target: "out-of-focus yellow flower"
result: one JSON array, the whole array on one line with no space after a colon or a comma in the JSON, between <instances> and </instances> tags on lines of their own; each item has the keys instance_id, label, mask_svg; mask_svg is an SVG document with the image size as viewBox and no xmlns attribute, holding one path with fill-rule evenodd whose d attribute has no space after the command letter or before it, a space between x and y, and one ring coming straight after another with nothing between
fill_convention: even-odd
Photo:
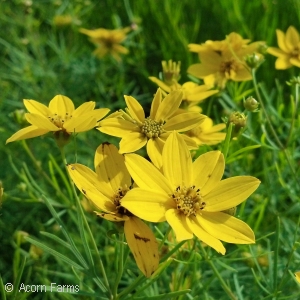
<instances>
[{"instance_id":1,"label":"out-of-focus yellow flower","mask_svg":"<svg viewBox=\"0 0 300 300\"><path fill-rule=\"evenodd\" d=\"M221 130L225 129L226 125L227 124L221 123L223 124L213 125L213 120L207 117L201 124L185 133L187 135L196 141L197 145L201 145L203 144L210 145L214 145L219 143L225 139L226 135L226 133L220 132Z\"/></svg>"},{"instance_id":2,"label":"out-of-focus yellow flower","mask_svg":"<svg viewBox=\"0 0 300 300\"><path fill-rule=\"evenodd\" d=\"M296 278L296 279L298 282L299 284L300 282L300 271L299 271L294 274Z\"/></svg>"},{"instance_id":3,"label":"out-of-focus yellow flower","mask_svg":"<svg viewBox=\"0 0 300 300\"><path fill-rule=\"evenodd\" d=\"M114 222L124 222L124 231L128 245L133 254L139 268L145 276L150 277L157 268L159 263L158 245L155 236L146 224L122 206L122 199L132 187L132 182L131 177L125 166L123 155L119 154L117 149L113 144L104 143L97 148L94 161L96 173L85 166L80 164L72 164L68 165L68 170L72 180L85 197L91 201L101 212L96 212L97 215L107 220Z\"/></svg>"},{"instance_id":4,"label":"out-of-focus yellow flower","mask_svg":"<svg viewBox=\"0 0 300 300\"><path fill-rule=\"evenodd\" d=\"M286 34L282 31L278 29L276 31L277 37L277 41L279 48L273 47L269 47L267 50L268 53L277 57L275 64L275 69L287 69L293 66L300 67L300 37L298 31L291 25L287 30Z\"/></svg>"},{"instance_id":5,"label":"out-of-focus yellow flower","mask_svg":"<svg viewBox=\"0 0 300 300\"><path fill-rule=\"evenodd\" d=\"M107 118L99 122L100 127L98 129L102 132L114 136L122 138L120 145L120 153L128 153L137 151L147 144L147 152L152 161L157 167L161 167L161 155L163 146L167 138L173 131L184 132L193 128L203 122L206 116L196 112L186 112L175 115L174 114L178 109L182 100L182 94L181 90L173 91L164 98L162 96L161 89L159 88L153 99L149 117L145 117L144 109L136 99L130 96L125 96L125 101L127 105L126 112L123 113L122 117L111 118ZM187 136L184 136L186 142L190 149L194 149L198 147L193 140Z\"/></svg>"},{"instance_id":6,"label":"out-of-focus yellow flower","mask_svg":"<svg viewBox=\"0 0 300 300\"><path fill-rule=\"evenodd\" d=\"M120 44L127 38L126 34L131 30L130 27L127 27L122 29L116 29L112 30L101 28L93 30L90 30L82 28L78 31L90 37L92 42L97 46L96 50L93 53L100 58L101 58L108 54L112 55L117 61L121 61L121 57L120 54L126 54L129 52L127 48Z\"/></svg>"},{"instance_id":7,"label":"out-of-focus yellow flower","mask_svg":"<svg viewBox=\"0 0 300 300\"><path fill-rule=\"evenodd\" d=\"M203 79L205 83L210 86L217 86L224 89L227 80L240 81L246 81L251 79L251 73L244 60L246 56L255 53L262 44L262 42L256 42L248 44L250 40L244 39L239 34L232 32L234 33L229 34L225 40L221 41L208 41L201 45L191 44L189 46L190 51L198 53L201 63L191 65L188 69L188 73L196 77Z\"/></svg>"},{"instance_id":8,"label":"out-of-focus yellow flower","mask_svg":"<svg viewBox=\"0 0 300 300\"><path fill-rule=\"evenodd\" d=\"M73 133L77 133L87 131L95 127L98 121L104 117L109 111L107 108L95 109L95 102L92 101L84 103L76 109L75 108L72 100L65 96L61 95L56 95L50 102L48 107L34 100L24 100L24 104L29 112L25 114L26 120L32 125L20 130L11 136L6 142L7 143L19 140L37 137L52 131L58 139L63 138L67 139Z\"/></svg>"},{"instance_id":9,"label":"out-of-focus yellow flower","mask_svg":"<svg viewBox=\"0 0 300 300\"><path fill-rule=\"evenodd\" d=\"M178 83L180 76L180 62L176 63L170 60L167 62L162 60L163 72L163 81L155 77L149 77L149 79L160 87L164 96L168 94L173 91L180 90L183 92L183 98L180 107L179 111L174 113L184 112L181 110L201 112L201 108L197 105L203 101L207 98L219 92L216 90L211 90L211 87L206 85L199 85L191 81L186 82L182 85Z\"/></svg>"},{"instance_id":10,"label":"out-of-focus yellow flower","mask_svg":"<svg viewBox=\"0 0 300 300\"><path fill-rule=\"evenodd\" d=\"M67 26L72 24L73 20L72 16L68 15L57 15L53 18L53 22L55 26L64 27L62 26Z\"/></svg>"}]
</instances>

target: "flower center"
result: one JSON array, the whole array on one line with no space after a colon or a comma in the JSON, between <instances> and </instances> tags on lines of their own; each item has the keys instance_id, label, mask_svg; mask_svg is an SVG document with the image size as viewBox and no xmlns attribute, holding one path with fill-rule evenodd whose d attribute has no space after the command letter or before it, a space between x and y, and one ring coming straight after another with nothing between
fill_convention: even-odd
<instances>
[{"instance_id":1,"label":"flower center","mask_svg":"<svg viewBox=\"0 0 300 300\"><path fill-rule=\"evenodd\" d=\"M69 113L67 111L64 117L61 116L56 113L52 115L49 115L48 118L53 124L60 128L63 128L64 123L68 120L72 118L72 115Z\"/></svg>"},{"instance_id":2,"label":"flower center","mask_svg":"<svg viewBox=\"0 0 300 300\"><path fill-rule=\"evenodd\" d=\"M293 55L291 56L298 59L300 56L300 52L298 47L295 47L291 54Z\"/></svg>"},{"instance_id":3,"label":"flower center","mask_svg":"<svg viewBox=\"0 0 300 300\"><path fill-rule=\"evenodd\" d=\"M115 204L117 213L118 213L122 215L126 215L130 216L132 215L128 210L121 206L121 201L122 199L131 188L126 185L125 184L124 188L119 187L114 194L112 199L114 204Z\"/></svg>"},{"instance_id":4,"label":"flower center","mask_svg":"<svg viewBox=\"0 0 300 300\"><path fill-rule=\"evenodd\" d=\"M171 196L176 203L177 209L178 210L183 213L187 216L194 215L200 210L204 209L206 203L202 201L202 198L200 193L200 189L195 190L195 186L188 187L182 186L178 186L174 192Z\"/></svg>"},{"instance_id":5,"label":"flower center","mask_svg":"<svg viewBox=\"0 0 300 300\"><path fill-rule=\"evenodd\" d=\"M233 71L234 74L238 70L238 66L237 62L233 59L229 59L222 62L220 68L220 72L226 76L230 76Z\"/></svg>"},{"instance_id":6,"label":"flower center","mask_svg":"<svg viewBox=\"0 0 300 300\"><path fill-rule=\"evenodd\" d=\"M163 121L156 122L158 121L153 120L149 117L145 119L141 127L141 132L145 134L149 139L152 138L156 138L164 132L163 127Z\"/></svg>"}]
</instances>

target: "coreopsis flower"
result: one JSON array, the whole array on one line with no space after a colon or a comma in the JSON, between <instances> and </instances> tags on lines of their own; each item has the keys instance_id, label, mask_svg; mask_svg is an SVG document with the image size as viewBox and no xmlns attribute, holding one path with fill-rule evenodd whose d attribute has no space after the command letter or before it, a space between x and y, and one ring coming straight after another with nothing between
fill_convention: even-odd
<instances>
[{"instance_id":1,"label":"coreopsis flower","mask_svg":"<svg viewBox=\"0 0 300 300\"><path fill-rule=\"evenodd\" d=\"M68 170L71 178L77 187L83 194L99 211L94 212L100 217L113 222L124 222L124 232L129 247L135 258L137 265L146 277L150 277L157 268L159 263L158 245L155 236L146 224L128 210L122 206L122 199L132 187L132 183L130 175L127 170L124 163L124 157L120 154L115 146L111 144L105 143L97 147L94 162L96 173L84 165L78 164L72 164L68 165Z\"/></svg>"},{"instance_id":2,"label":"coreopsis flower","mask_svg":"<svg viewBox=\"0 0 300 300\"><path fill-rule=\"evenodd\" d=\"M246 81L252 78L251 73L244 60L246 56L258 52L258 49L262 42L255 42L248 45L249 40L245 40L239 35L235 33L231 33L224 41L208 41L204 44L200 45L190 44L190 51L198 53L201 63L191 65L188 69L188 73L196 77L203 79L205 83L210 86L217 86L224 89L227 80L240 81Z\"/></svg>"},{"instance_id":3,"label":"coreopsis flower","mask_svg":"<svg viewBox=\"0 0 300 300\"><path fill-rule=\"evenodd\" d=\"M129 52L127 48L120 44L126 39L126 35L131 29L128 27L125 28L112 30L101 28L93 30L90 30L82 28L78 31L90 37L90 39L97 47L93 54L101 58L108 54L112 55L117 61L121 61L121 57L120 54L126 54Z\"/></svg>"},{"instance_id":4,"label":"coreopsis flower","mask_svg":"<svg viewBox=\"0 0 300 300\"><path fill-rule=\"evenodd\" d=\"M275 64L275 69L287 69L293 66L300 67L300 37L298 31L292 26L290 26L285 33L277 28L276 32L277 36L277 41L279 48L273 47L269 47L267 50L268 53L277 57Z\"/></svg>"},{"instance_id":5,"label":"coreopsis flower","mask_svg":"<svg viewBox=\"0 0 300 300\"><path fill-rule=\"evenodd\" d=\"M181 135L174 131L166 141L162 155L163 163L161 171L144 158L136 154L125 154L125 163L130 174L139 188L134 189L128 192L123 199L122 205L140 218L152 222L160 222L167 221L173 229L178 241L192 239L194 234L206 244L222 254L226 251L221 241L238 244L248 244L255 243L254 233L247 224L231 215L223 212L230 208L234 207L244 201L256 190L260 183L259 179L249 176L238 176L222 180L225 165L223 154L219 151L212 151L199 156L193 163L189 151Z\"/></svg>"},{"instance_id":6,"label":"coreopsis flower","mask_svg":"<svg viewBox=\"0 0 300 300\"><path fill-rule=\"evenodd\" d=\"M49 132L54 132L56 139L64 138L66 141L72 133L77 133L87 131L95 127L98 121L104 117L109 111L107 108L95 109L95 102L92 101L84 103L76 109L71 99L62 95L56 95L50 102L48 107L34 100L24 100L24 104L29 112L25 114L26 120L32 125L20 130L11 136L6 142L7 143L18 140L27 139L43 135Z\"/></svg>"},{"instance_id":7,"label":"coreopsis flower","mask_svg":"<svg viewBox=\"0 0 300 300\"><path fill-rule=\"evenodd\" d=\"M219 132L226 128L226 124L222 123L223 124L213 125L213 120L207 117L201 124L185 133L187 135L196 141L197 145L201 145L203 144L210 145L214 145L219 143L225 139L227 133Z\"/></svg>"},{"instance_id":8,"label":"coreopsis flower","mask_svg":"<svg viewBox=\"0 0 300 300\"><path fill-rule=\"evenodd\" d=\"M167 138L173 130L183 132L193 128L203 122L206 117L197 112L186 112L174 115L181 103L182 99L182 91L174 91L169 94L163 99L162 94L159 88L153 99L150 112L150 116L146 118L144 110L137 100L131 96L125 96L125 101L127 105L126 114L125 111L121 117L111 118L107 118L99 122L100 127L98 129L102 132L114 136L123 138L120 142L120 153L125 153L134 152L146 145L148 154L154 164L159 168L161 164L161 155L163 146ZM191 149L198 149L196 144L189 136L184 136L185 141Z\"/></svg>"}]
</instances>

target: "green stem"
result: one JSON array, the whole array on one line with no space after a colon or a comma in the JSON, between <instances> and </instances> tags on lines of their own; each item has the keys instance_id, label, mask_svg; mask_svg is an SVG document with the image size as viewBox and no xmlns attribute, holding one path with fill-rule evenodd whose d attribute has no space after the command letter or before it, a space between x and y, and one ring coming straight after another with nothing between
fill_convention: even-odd
<instances>
[{"instance_id":1,"label":"green stem","mask_svg":"<svg viewBox=\"0 0 300 300\"><path fill-rule=\"evenodd\" d=\"M99 267L103 277L105 286L106 287L108 292L111 294L111 290L110 287L102 261L99 254L98 248L91 230L86 218L82 207L76 191L75 186L70 176L68 176L71 184L74 195L79 213L86 228L88 232L96 258L96 262L98 266ZM63 161L65 165L67 174L69 175L69 173L67 169L67 164L68 166L67 160L66 160L63 148L60 148L61 153Z\"/></svg>"},{"instance_id":2,"label":"green stem","mask_svg":"<svg viewBox=\"0 0 300 300\"><path fill-rule=\"evenodd\" d=\"M117 275L113 288L113 299L117 299L117 295L119 283L123 274L124 266L124 233L121 233L120 236L120 243L117 243L119 246L118 261L118 268Z\"/></svg>"},{"instance_id":3,"label":"green stem","mask_svg":"<svg viewBox=\"0 0 300 300\"><path fill-rule=\"evenodd\" d=\"M266 118L267 122L276 141L278 146L283 152L285 156L293 175L296 182L297 182L298 186L300 186L300 181L297 177L296 173L293 166L287 151L284 146L281 142L272 124L261 97L258 87L258 86L255 73L255 69L251 69L251 71L253 82L257 97L258 100L261 108Z\"/></svg>"},{"instance_id":4,"label":"green stem","mask_svg":"<svg viewBox=\"0 0 300 300\"><path fill-rule=\"evenodd\" d=\"M233 300L237 300L237 299L231 290L223 279L221 275L215 266L212 260L208 256L206 251L200 242L199 244L202 251L205 259L212 269L215 275L219 280L224 290L227 294L229 298Z\"/></svg>"}]
</instances>

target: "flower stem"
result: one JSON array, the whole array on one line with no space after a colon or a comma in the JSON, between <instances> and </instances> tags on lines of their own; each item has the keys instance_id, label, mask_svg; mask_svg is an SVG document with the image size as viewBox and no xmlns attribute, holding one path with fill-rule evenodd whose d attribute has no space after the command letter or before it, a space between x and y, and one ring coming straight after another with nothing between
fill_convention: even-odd
<instances>
[{"instance_id":1,"label":"flower stem","mask_svg":"<svg viewBox=\"0 0 300 300\"><path fill-rule=\"evenodd\" d=\"M212 269L215 275L219 280L224 290L227 294L229 298L233 300L237 300L236 296L233 293L226 283L223 279L221 275L215 266L213 262L208 255L206 251L202 245L201 242L199 242L201 250L202 250L205 259Z\"/></svg>"}]
</instances>

